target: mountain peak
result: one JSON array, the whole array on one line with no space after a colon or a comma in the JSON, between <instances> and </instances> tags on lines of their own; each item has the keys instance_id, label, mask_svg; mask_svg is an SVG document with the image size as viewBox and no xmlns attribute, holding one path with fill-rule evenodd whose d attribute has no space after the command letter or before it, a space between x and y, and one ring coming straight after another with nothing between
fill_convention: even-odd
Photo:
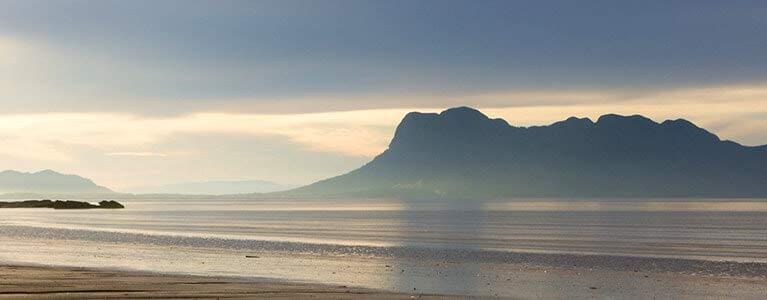
<instances>
[{"instance_id":1,"label":"mountain peak","mask_svg":"<svg viewBox=\"0 0 767 300\"><path fill-rule=\"evenodd\" d=\"M44 170L39 171L35 173L32 174L43 175L63 175L63 174L50 169L46 169Z\"/></svg>"},{"instance_id":2,"label":"mountain peak","mask_svg":"<svg viewBox=\"0 0 767 300\"><path fill-rule=\"evenodd\" d=\"M111 193L112 191L104 187L97 185L89 179L75 175L68 175L47 169L36 172L22 172L10 170L0 172L0 193L103 193Z\"/></svg>"},{"instance_id":3,"label":"mountain peak","mask_svg":"<svg viewBox=\"0 0 767 300\"><path fill-rule=\"evenodd\" d=\"M500 119L491 119L479 111L473 108L463 106L447 109L438 114L413 112L407 114L397 128L389 148L402 147L419 147L423 149L448 143L469 143L485 136L485 132L495 131L509 126L506 122Z\"/></svg>"},{"instance_id":4,"label":"mountain peak","mask_svg":"<svg viewBox=\"0 0 767 300\"><path fill-rule=\"evenodd\" d=\"M470 107L464 106L459 107L451 108L442 111L439 115L442 117L447 119L468 120L485 120L489 119L487 116L478 110Z\"/></svg>"},{"instance_id":5,"label":"mountain peak","mask_svg":"<svg viewBox=\"0 0 767 300\"><path fill-rule=\"evenodd\" d=\"M700 129L700 128L691 122L685 119L679 118L681 119L669 120L665 120L665 121L661 123L661 125L668 126L678 127L693 128Z\"/></svg>"},{"instance_id":6,"label":"mountain peak","mask_svg":"<svg viewBox=\"0 0 767 300\"><path fill-rule=\"evenodd\" d=\"M659 123L640 115L605 114L595 122L587 118L572 117L548 126L514 127L500 119L491 119L474 108L458 107L438 113L410 113L400 123L389 149L364 166L348 174L332 178L297 190L303 193L314 194L437 197L453 197L470 199L502 197L767 197L767 147L746 147L733 142L723 142L714 135L686 120L680 119Z\"/></svg>"},{"instance_id":7,"label":"mountain peak","mask_svg":"<svg viewBox=\"0 0 767 300\"><path fill-rule=\"evenodd\" d=\"M640 115L628 115L628 116L616 114L606 114L599 117L596 124L601 125L610 126L618 124L623 124L646 125L659 125L656 122L644 116Z\"/></svg>"},{"instance_id":8,"label":"mountain peak","mask_svg":"<svg viewBox=\"0 0 767 300\"><path fill-rule=\"evenodd\" d=\"M556 122L551 125L551 127L572 127L577 128L590 127L594 125L594 123L591 119L587 118L580 118L572 116L567 119L563 121Z\"/></svg>"}]
</instances>

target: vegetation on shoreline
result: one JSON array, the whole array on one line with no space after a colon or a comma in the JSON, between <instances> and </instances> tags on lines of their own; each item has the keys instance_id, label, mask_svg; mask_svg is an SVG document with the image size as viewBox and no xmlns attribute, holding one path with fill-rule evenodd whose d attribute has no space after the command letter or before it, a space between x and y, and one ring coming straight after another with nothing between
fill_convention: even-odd
<instances>
[{"instance_id":1,"label":"vegetation on shoreline","mask_svg":"<svg viewBox=\"0 0 767 300\"><path fill-rule=\"evenodd\" d=\"M95 205L88 202L65 200L67 201L57 200L49 200L33 200L10 202L0 202L0 208L42 208L65 209L124 209L123 205L116 201L104 200Z\"/></svg>"}]
</instances>

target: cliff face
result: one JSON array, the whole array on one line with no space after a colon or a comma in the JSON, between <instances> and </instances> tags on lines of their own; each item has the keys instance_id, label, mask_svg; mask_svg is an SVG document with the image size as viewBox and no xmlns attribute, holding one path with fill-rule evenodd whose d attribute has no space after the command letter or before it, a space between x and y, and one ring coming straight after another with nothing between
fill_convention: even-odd
<instances>
[{"instance_id":1,"label":"cliff face","mask_svg":"<svg viewBox=\"0 0 767 300\"><path fill-rule=\"evenodd\" d=\"M296 195L335 196L401 196L451 198L486 198L519 196L544 197L767 197L767 147L746 147L733 142L720 140L717 136L685 120L670 120L658 123L641 116L604 115L595 122L588 119L571 118L547 126L529 127L515 127L500 119L491 119L475 109L462 107L446 110L439 114L409 113L400 123L388 149L368 164L354 171L292 191Z\"/></svg>"}]
</instances>

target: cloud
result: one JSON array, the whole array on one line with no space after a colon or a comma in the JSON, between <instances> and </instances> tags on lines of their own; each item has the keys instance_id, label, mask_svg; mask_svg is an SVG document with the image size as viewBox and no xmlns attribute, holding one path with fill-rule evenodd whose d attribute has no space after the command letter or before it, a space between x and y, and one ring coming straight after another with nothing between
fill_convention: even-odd
<instances>
[{"instance_id":1,"label":"cloud","mask_svg":"<svg viewBox=\"0 0 767 300\"><path fill-rule=\"evenodd\" d=\"M606 113L615 113L627 115L640 114L653 118L657 121L668 119L685 118L717 134L724 139L730 139L748 145L760 145L767 144L767 122L759 116L767 112L767 85L742 85L679 89L653 92L631 93L621 93L602 95L599 99L617 99L613 101L587 101L580 103L489 108L485 110L489 114L507 119L514 124L524 126L547 124L572 116L596 118Z\"/></svg>"},{"instance_id":2,"label":"cloud","mask_svg":"<svg viewBox=\"0 0 767 300\"><path fill-rule=\"evenodd\" d=\"M584 94L591 101L605 93L645 93L680 88L739 84L767 81L767 71L760 62L766 61L764 7L751 3L705 3L691 10L687 4L648 4L602 3L599 7L569 3L494 1L477 6L464 1L418 1L360 1L328 1L308 8L289 1L236 1L223 5L202 1L98 1L64 1L0 1L0 63L5 68L0 74L0 114L59 112L101 112L152 115L179 115L204 112L268 114L392 108L441 107L463 104L485 107L499 107L562 104L579 101L574 95ZM539 90L561 95L539 95Z\"/></svg>"},{"instance_id":3,"label":"cloud","mask_svg":"<svg viewBox=\"0 0 767 300\"><path fill-rule=\"evenodd\" d=\"M441 98L445 106L438 106L429 101L422 102L433 106L309 113L293 113L273 114L212 112L160 117L153 117L114 113L59 113L0 115L0 137L17 145L26 145L30 152L5 150L5 155L28 159L33 152L39 159L62 160L69 159L66 153L67 146L85 146L102 151L109 156L159 157L169 153L157 151L152 147L176 135L202 134L217 135L231 135L279 138L310 151L332 153L356 157L372 157L385 149L399 120L408 112L414 110L435 112L450 106L467 105L478 107L492 116L505 118L512 124L521 126L546 124L572 116L596 118L605 113L642 114L661 120L665 119L686 118L714 131L723 137L748 144L764 144L766 140L764 119L757 116L767 113L767 85L737 85L648 92L614 91L551 91L489 92L464 98L459 97Z\"/></svg>"},{"instance_id":4,"label":"cloud","mask_svg":"<svg viewBox=\"0 0 767 300\"><path fill-rule=\"evenodd\" d=\"M0 36L0 66L7 66L18 61L20 56L24 54L24 47L17 41L8 37Z\"/></svg>"},{"instance_id":5,"label":"cloud","mask_svg":"<svg viewBox=\"0 0 767 300\"><path fill-rule=\"evenodd\" d=\"M423 107L359 110L329 112L268 114L212 112L165 116L149 116L105 112L24 114L0 115L0 137L6 146L0 149L0 164L19 169L38 169L53 168L72 173L93 174L96 181L113 187L148 184L158 180L175 181L203 180L209 177L250 177L299 184L339 174L354 168L385 150L398 122L409 111L438 112L446 107ZM572 116L596 118L605 113L643 114L657 120L686 118L726 139L730 139L749 145L767 144L767 101L767 89L760 85L742 86L738 85L637 93L626 91L532 91L508 93L489 93L476 97L488 101L476 106L490 116L503 118L515 126L545 125ZM517 106L502 106L501 99L510 99L524 103ZM523 101L530 98L551 100L542 105ZM457 97L450 99L448 106L463 105Z\"/></svg>"},{"instance_id":6,"label":"cloud","mask_svg":"<svg viewBox=\"0 0 767 300\"><path fill-rule=\"evenodd\" d=\"M764 144L767 139L765 119L767 92L764 7L750 3L700 3L692 11L686 3L639 4L607 3L597 6L572 3L489 1L480 6L461 1L327 1L309 8L289 1L233 1L225 5L203 1L10 1L0 1L0 137L6 146L0 148L0 165L32 169L58 168L74 173L88 169L115 185L134 180L136 185L165 175L240 177L250 174L282 176L279 181L301 181L338 174L384 151L400 118L409 111L438 111L451 106L470 105L517 125L541 125L574 115L594 118L603 113L644 114L656 119L685 117L726 138L749 144ZM317 166L310 171L301 165L308 160Z\"/></svg>"},{"instance_id":7,"label":"cloud","mask_svg":"<svg viewBox=\"0 0 767 300\"><path fill-rule=\"evenodd\" d=\"M129 157L167 157L168 155L163 153L147 152L111 152L113 153L109 153L105 154L108 156Z\"/></svg>"},{"instance_id":8,"label":"cloud","mask_svg":"<svg viewBox=\"0 0 767 300\"><path fill-rule=\"evenodd\" d=\"M151 118L109 113L61 113L0 116L0 137L17 145L34 145L33 149L39 152L39 159L61 156L60 152L68 146L85 146L103 151L108 156L159 156L168 154L152 151L152 146L162 142L176 135L202 134L217 135L264 136L282 138L297 145L314 151L338 153L353 156L373 156L385 145L393 127L407 110L373 110L369 111L337 112L309 114L274 115L209 113L202 113L162 118ZM20 151L14 155L29 156Z\"/></svg>"}]
</instances>

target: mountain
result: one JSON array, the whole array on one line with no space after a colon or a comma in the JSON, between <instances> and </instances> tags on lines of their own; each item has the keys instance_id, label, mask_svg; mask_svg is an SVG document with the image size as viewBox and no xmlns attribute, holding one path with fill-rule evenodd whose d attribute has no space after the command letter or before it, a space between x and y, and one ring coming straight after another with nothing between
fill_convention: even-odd
<instances>
[{"instance_id":1,"label":"mountain","mask_svg":"<svg viewBox=\"0 0 767 300\"><path fill-rule=\"evenodd\" d=\"M586 118L571 118L547 126L515 127L500 119L492 119L472 108L460 107L446 110L438 114L413 112L406 115L400 124L387 150L362 167L347 174L325 180L291 191L286 195L303 196L416 197L431 198L563 197L767 197L767 146L749 147L730 141L722 141L715 135L683 119L669 120L658 123L640 115L626 116L611 114L602 116L595 122Z\"/></svg>"},{"instance_id":2,"label":"mountain","mask_svg":"<svg viewBox=\"0 0 767 300\"><path fill-rule=\"evenodd\" d=\"M91 194L112 193L112 191L102 186L99 186L89 179L74 175L63 174L50 170L46 170L34 173L27 173L10 170L0 172L0 193L6 194L11 193L33 193L37 194L56 193L66 193L70 194L87 193Z\"/></svg>"},{"instance_id":3,"label":"mountain","mask_svg":"<svg viewBox=\"0 0 767 300\"><path fill-rule=\"evenodd\" d=\"M143 187L131 189L132 193L153 194L175 194L198 195L225 195L255 193L267 193L287 190L295 187L272 182L260 180L241 180L239 181L216 181L194 182L178 183L174 184L150 187Z\"/></svg>"}]
</instances>

